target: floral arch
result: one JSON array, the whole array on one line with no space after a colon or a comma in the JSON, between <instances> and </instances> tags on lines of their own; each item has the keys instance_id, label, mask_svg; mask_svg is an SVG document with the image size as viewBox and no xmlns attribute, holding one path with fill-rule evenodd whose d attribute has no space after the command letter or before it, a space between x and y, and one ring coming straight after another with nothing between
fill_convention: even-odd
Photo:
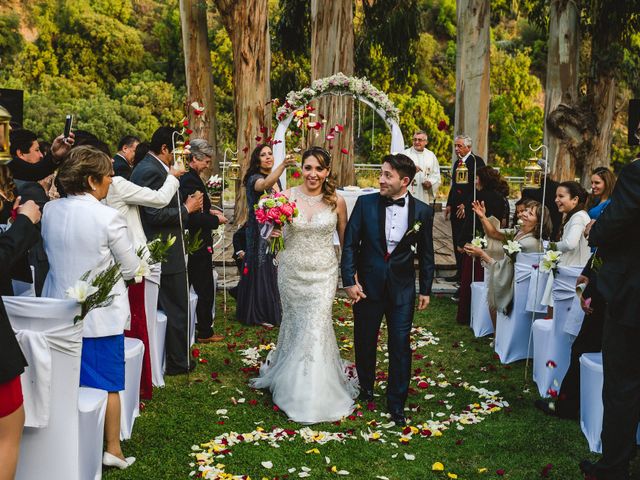
<instances>
[{"instance_id":1,"label":"floral arch","mask_svg":"<svg viewBox=\"0 0 640 480\"><path fill-rule=\"evenodd\" d=\"M334 95L340 96L349 95L369 106L384 120L391 132L391 138L390 153L402 152L405 147L401 130L398 123L399 117L399 111L393 104L385 93L375 88L366 78L348 77L341 72L332 76L315 80L310 86L298 91L291 91L287 96L283 106L278 109L276 116L279 122L273 137L273 145L274 165L276 166L283 162L286 152L286 132L296 111L302 109L311 101L325 96ZM281 178L281 183L286 186L286 173Z\"/></svg>"}]
</instances>

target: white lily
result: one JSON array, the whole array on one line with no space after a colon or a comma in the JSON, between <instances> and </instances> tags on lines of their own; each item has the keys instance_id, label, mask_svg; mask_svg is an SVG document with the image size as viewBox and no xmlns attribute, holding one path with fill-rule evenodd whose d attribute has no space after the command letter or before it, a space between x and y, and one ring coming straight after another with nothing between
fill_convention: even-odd
<instances>
[{"instance_id":1,"label":"white lily","mask_svg":"<svg viewBox=\"0 0 640 480\"><path fill-rule=\"evenodd\" d=\"M518 253L522 251L522 248L518 241L508 240L506 244L503 247L507 254L512 255Z\"/></svg>"},{"instance_id":2,"label":"white lily","mask_svg":"<svg viewBox=\"0 0 640 480\"><path fill-rule=\"evenodd\" d=\"M81 280L75 282L74 287L69 287L65 292L67 297L75 300L79 303L84 303L89 296L97 292L98 288L92 285L88 282Z\"/></svg>"},{"instance_id":3,"label":"white lily","mask_svg":"<svg viewBox=\"0 0 640 480\"><path fill-rule=\"evenodd\" d=\"M486 237L475 237L471 242L471 244L475 247L483 248L483 249L487 247L487 241Z\"/></svg>"},{"instance_id":4,"label":"white lily","mask_svg":"<svg viewBox=\"0 0 640 480\"><path fill-rule=\"evenodd\" d=\"M146 259L141 259L138 267L134 275L135 283L141 283L143 278L144 277L148 277L151 273L149 265Z\"/></svg>"}]
</instances>

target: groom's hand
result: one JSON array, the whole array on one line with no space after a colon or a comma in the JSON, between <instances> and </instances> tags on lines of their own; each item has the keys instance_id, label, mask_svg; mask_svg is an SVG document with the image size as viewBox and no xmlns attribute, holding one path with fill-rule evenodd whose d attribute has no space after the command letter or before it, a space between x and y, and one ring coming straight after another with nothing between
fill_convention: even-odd
<instances>
[{"instance_id":1,"label":"groom's hand","mask_svg":"<svg viewBox=\"0 0 640 480\"><path fill-rule=\"evenodd\" d=\"M356 283L357 284L349 287L345 287L344 289L351 300L356 303L362 299L366 298L366 297L360 284Z\"/></svg>"},{"instance_id":2,"label":"groom's hand","mask_svg":"<svg viewBox=\"0 0 640 480\"><path fill-rule=\"evenodd\" d=\"M428 306L430 302L430 296L426 295L419 295L418 298L418 303L417 310L420 311L425 310Z\"/></svg>"}]
</instances>

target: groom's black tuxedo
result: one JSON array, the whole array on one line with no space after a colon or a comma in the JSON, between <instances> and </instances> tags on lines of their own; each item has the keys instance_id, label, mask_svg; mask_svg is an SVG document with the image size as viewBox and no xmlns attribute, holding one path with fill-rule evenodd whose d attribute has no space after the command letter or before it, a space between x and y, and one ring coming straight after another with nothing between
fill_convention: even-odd
<instances>
[{"instance_id":1,"label":"groom's black tuxedo","mask_svg":"<svg viewBox=\"0 0 640 480\"><path fill-rule=\"evenodd\" d=\"M341 268L343 285L347 287L355 284L355 273L367 297L354 305L354 334L357 371L362 391L372 391L375 375L377 337L382 317L386 318L388 328L389 364L389 384L387 390L388 407L391 413L402 415L409 384L411 363L410 336L416 294L414 259L418 256L419 268L419 294L430 295L434 272L434 256L432 236L433 220L433 208L407 194L408 204L407 231L391 254L387 254L387 240L385 236L386 209L385 198L376 193L358 198L345 231Z\"/></svg>"}]
</instances>

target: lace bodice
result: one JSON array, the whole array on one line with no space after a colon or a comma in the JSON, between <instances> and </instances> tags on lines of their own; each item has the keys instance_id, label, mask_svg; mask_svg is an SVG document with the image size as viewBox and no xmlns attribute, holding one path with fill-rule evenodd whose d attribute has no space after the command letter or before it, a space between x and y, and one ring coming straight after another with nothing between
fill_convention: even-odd
<instances>
[{"instance_id":1,"label":"lace bodice","mask_svg":"<svg viewBox=\"0 0 640 480\"><path fill-rule=\"evenodd\" d=\"M287 257L299 257L295 261L302 261L307 265L316 264L325 268L333 263L337 264L337 259L333 245L333 238L337 222L337 214L331 207L322 201L322 195L315 197L307 196L297 188L293 188L290 196L292 201L295 201L300 214L294 219L293 223L284 228L285 253L278 260L283 261Z\"/></svg>"}]
</instances>

